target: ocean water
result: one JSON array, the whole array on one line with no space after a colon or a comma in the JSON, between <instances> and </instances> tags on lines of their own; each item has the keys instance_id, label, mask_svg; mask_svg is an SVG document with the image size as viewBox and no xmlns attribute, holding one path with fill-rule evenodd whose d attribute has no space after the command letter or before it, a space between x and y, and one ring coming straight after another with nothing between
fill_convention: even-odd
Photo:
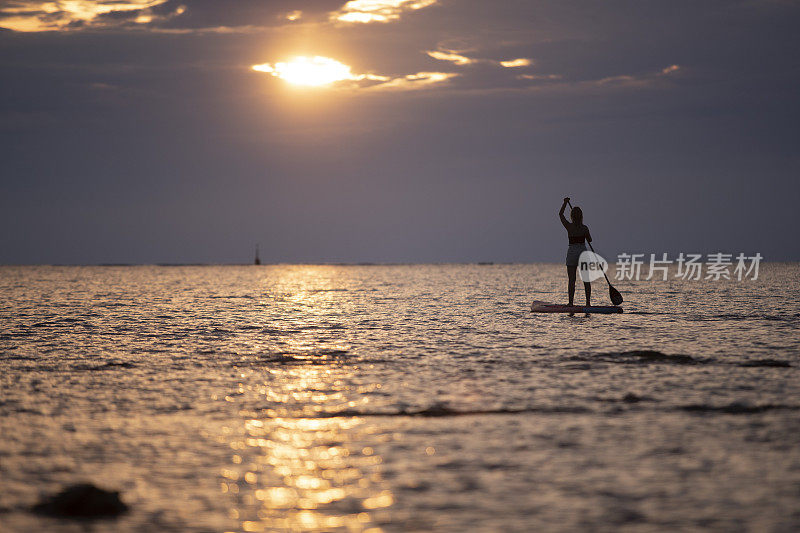
<instances>
[{"instance_id":1,"label":"ocean water","mask_svg":"<svg viewBox=\"0 0 800 533\"><path fill-rule=\"evenodd\" d=\"M675 531L798 531L800 523L800 264L763 264L758 281L618 282L626 314L582 316L530 314L532 299L565 302L565 273L562 265L259 266L0 267L0 531ZM131 510L115 520L79 521L40 516L29 510L42 497L84 480L119 492ZM609 302L603 280L594 283L595 303Z\"/></svg>"}]
</instances>

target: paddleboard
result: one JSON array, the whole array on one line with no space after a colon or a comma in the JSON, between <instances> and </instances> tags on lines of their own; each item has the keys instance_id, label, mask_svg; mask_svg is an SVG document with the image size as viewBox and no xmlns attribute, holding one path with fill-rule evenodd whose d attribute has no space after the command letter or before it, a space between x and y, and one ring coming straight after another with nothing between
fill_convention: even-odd
<instances>
[{"instance_id":1,"label":"paddleboard","mask_svg":"<svg viewBox=\"0 0 800 533\"><path fill-rule=\"evenodd\" d=\"M531 312L538 313L592 313L607 314L622 313L623 309L618 306L572 306L560 304L555 304L542 301L533 301L531 308Z\"/></svg>"}]
</instances>

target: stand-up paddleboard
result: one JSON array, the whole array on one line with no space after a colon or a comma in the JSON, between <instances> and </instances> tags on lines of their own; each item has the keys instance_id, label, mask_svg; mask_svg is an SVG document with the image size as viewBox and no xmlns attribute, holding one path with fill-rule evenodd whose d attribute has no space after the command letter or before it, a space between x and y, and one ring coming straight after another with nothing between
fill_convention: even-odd
<instances>
[{"instance_id":1,"label":"stand-up paddleboard","mask_svg":"<svg viewBox=\"0 0 800 533\"><path fill-rule=\"evenodd\" d=\"M536 313L590 313L607 314L622 313L623 309L618 306L572 306L560 304L555 304L542 301L533 301L531 308L531 312Z\"/></svg>"}]
</instances>

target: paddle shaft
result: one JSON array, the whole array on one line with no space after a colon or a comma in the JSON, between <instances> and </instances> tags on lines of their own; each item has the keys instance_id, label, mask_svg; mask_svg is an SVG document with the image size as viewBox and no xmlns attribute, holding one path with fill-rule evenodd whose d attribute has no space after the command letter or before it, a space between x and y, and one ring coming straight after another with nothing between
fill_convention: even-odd
<instances>
[{"instance_id":1,"label":"paddle shaft","mask_svg":"<svg viewBox=\"0 0 800 533\"><path fill-rule=\"evenodd\" d=\"M593 247L590 240L589 242L587 239L587 244L588 244L592 252L596 254L594 255L597 255L593 248ZM604 270L603 273L603 274L605 278L609 285L611 285L611 284Z\"/></svg>"}]
</instances>

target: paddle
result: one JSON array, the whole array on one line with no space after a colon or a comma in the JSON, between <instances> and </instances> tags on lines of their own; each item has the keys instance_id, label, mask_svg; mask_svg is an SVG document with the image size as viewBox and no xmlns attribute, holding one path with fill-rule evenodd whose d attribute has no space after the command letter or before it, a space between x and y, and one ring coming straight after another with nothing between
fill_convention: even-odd
<instances>
[{"instance_id":1,"label":"paddle","mask_svg":"<svg viewBox=\"0 0 800 533\"><path fill-rule=\"evenodd\" d=\"M609 288L609 293L612 304L616 306L620 305L623 301L623 296L613 287L604 270L603 274L608 284ZM596 254L590 241L586 240L592 252ZM571 209L572 207L571 202L567 202Z\"/></svg>"}]
</instances>

